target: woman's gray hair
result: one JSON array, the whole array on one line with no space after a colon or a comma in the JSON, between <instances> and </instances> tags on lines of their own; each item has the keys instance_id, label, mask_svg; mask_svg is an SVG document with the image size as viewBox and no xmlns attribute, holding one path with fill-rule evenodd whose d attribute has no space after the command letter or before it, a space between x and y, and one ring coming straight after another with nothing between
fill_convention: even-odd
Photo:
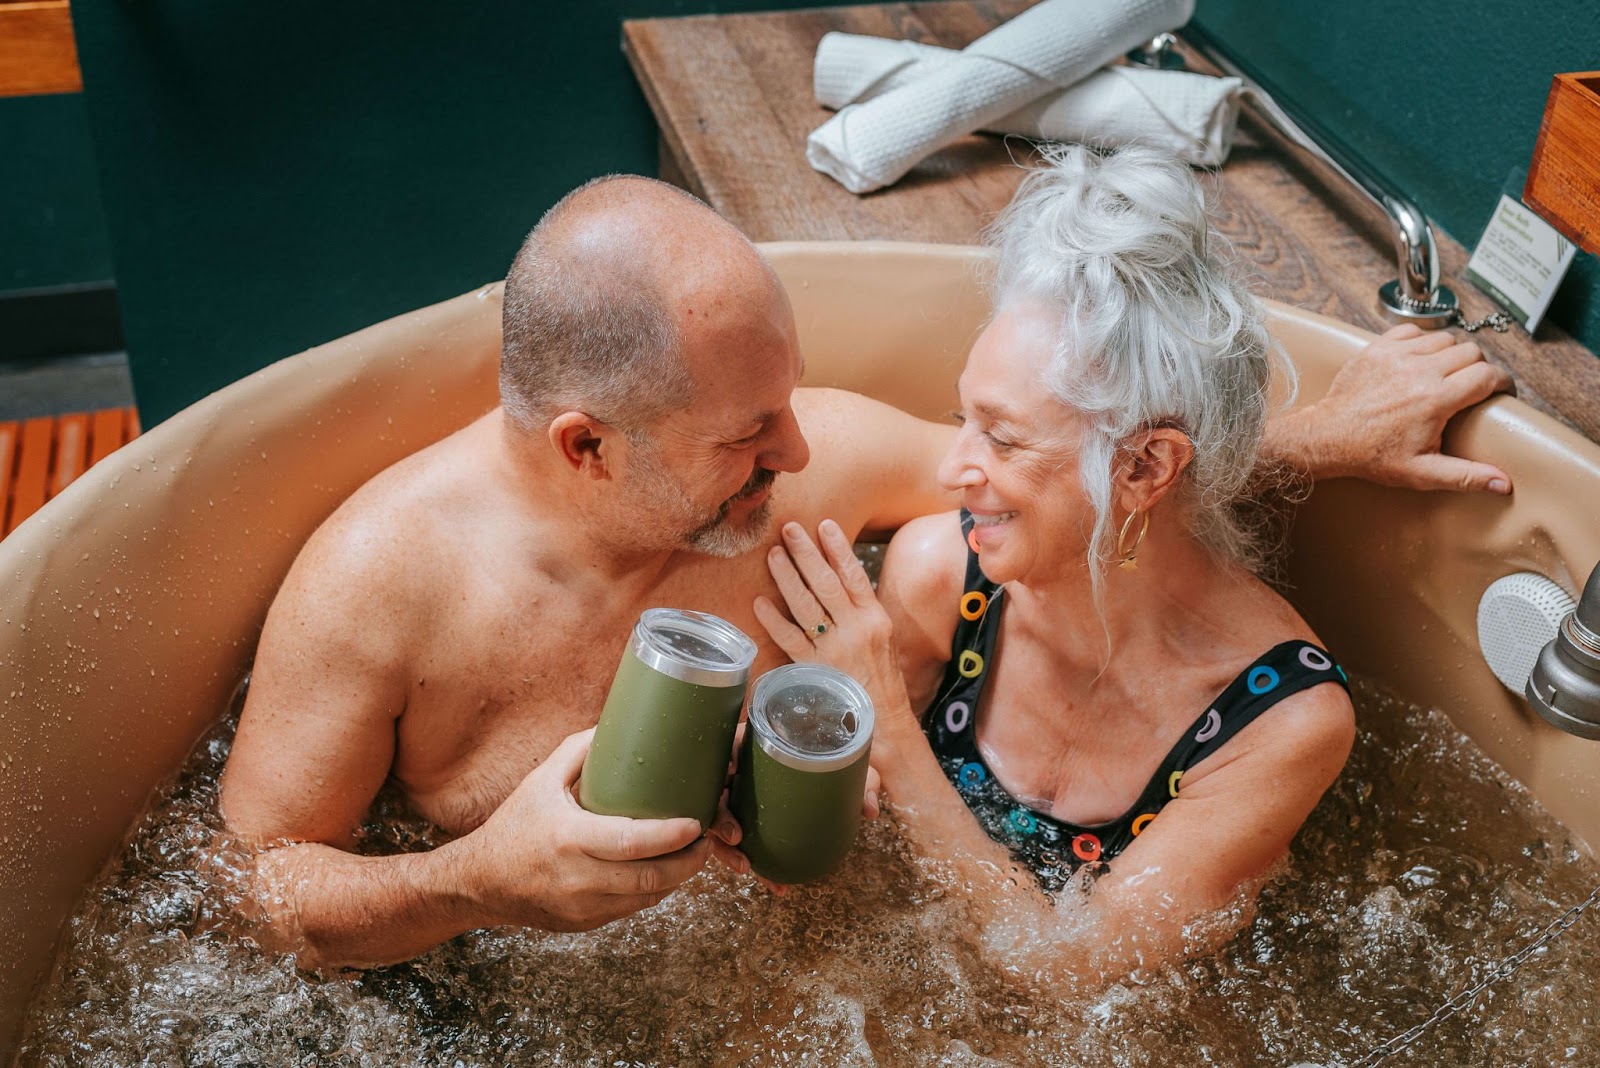
<instances>
[{"instance_id":1,"label":"woman's gray hair","mask_svg":"<svg viewBox=\"0 0 1600 1068\"><path fill-rule=\"evenodd\" d=\"M1266 332L1263 309L1234 269L1225 242L1208 224L1203 191L1188 167L1149 149L1130 147L1102 156L1080 146L1050 148L987 235L1000 254L994 285L995 309L1022 302L1042 304L1058 322L1058 340L1043 374L1054 396L1089 417L1080 446L1080 481L1097 514L1088 554L1096 602L1116 533L1112 528L1112 477L1119 452L1140 432L1158 426L1175 426L1189 436L1195 451L1179 489L1190 516L1192 534L1218 556L1255 570L1262 564L1258 538L1236 513L1255 465L1267 417L1269 382L1276 369L1293 389L1294 370Z\"/></svg>"}]
</instances>

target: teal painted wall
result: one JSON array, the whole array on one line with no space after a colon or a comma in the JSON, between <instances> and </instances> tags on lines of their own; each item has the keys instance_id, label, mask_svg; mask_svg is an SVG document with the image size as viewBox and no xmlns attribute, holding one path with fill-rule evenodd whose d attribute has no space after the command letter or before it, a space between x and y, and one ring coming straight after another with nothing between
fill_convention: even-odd
<instances>
[{"instance_id":1,"label":"teal painted wall","mask_svg":"<svg viewBox=\"0 0 1600 1068\"><path fill-rule=\"evenodd\" d=\"M0 99L0 298L8 292L101 282L113 277L84 100L77 93Z\"/></svg>"},{"instance_id":2,"label":"teal painted wall","mask_svg":"<svg viewBox=\"0 0 1600 1068\"><path fill-rule=\"evenodd\" d=\"M1556 73L1600 69L1600 6L1593 0L1557 0L1521 5L1475 0L1398 5L1389 0L1343 0L1337 3L1263 3L1259 0L1198 0L1196 22L1238 55L1245 66L1310 113L1412 197L1433 222L1470 249L1481 236L1511 170L1529 166L1551 80ZM1580 251L1546 318L1600 353L1600 259Z\"/></svg>"},{"instance_id":3,"label":"teal painted wall","mask_svg":"<svg viewBox=\"0 0 1600 1068\"><path fill-rule=\"evenodd\" d=\"M118 266L119 293L136 391L146 426L272 360L502 276L525 232L558 196L596 174L618 171L655 173L654 122L620 51L620 20L626 17L772 8L773 0L726 3L490 0L475 4L285 0L250 5L194 0L73 0L76 31Z\"/></svg>"},{"instance_id":4,"label":"teal painted wall","mask_svg":"<svg viewBox=\"0 0 1600 1068\"><path fill-rule=\"evenodd\" d=\"M772 0L565 0L486 0L481 4L284 0L268 4L220 4L212 0L75 0L73 8L136 388L147 425L274 359L501 276L523 234L554 199L588 177L610 171L654 172L655 128L618 47L621 18L801 6ZM1420 205L1457 237L1473 243L1509 167L1526 164L1551 73L1596 67L1594 0L1559 0L1542 6L1538 28L1522 27L1486 0L1463 0L1434 14L1406 7L1406 28L1388 36L1382 28L1403 9L1366 0L1318 6L1200 0L1204 25L1228 37L1413 192ZM1569 284L1555 315L1600 349L1594 263ZM1419 120L1418 132L1401 128L1402 117Z\"/></svg>"},{"instance_id":5,"label":"teal painted wall","mask_svg":"<svg viewBox=\"0 0 1600 1068\"><path fill-rule=\"evenodd\" d=\"M114 351L122 347L109 242L97 179L85 102L78 93L0 98L0 368L68 355Z\"/></svg>"}]
</instances>

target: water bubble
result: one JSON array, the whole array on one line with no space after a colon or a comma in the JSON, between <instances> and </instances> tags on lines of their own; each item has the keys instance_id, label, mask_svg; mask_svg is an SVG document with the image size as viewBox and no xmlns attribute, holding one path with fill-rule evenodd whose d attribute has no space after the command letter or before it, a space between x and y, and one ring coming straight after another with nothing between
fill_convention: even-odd
<instances>
[{"instance_id":1,"label":"water bubble","mask_svg":"<svg viewBox=\"0 0 1600 1068\"><path fill-rule=\"evenodd\" d=\"M964 894L935 866L920 862L890 815L865 826L848 866L835 877L776 898L747 879L711 865L659 907L582 935L505 929L471 931L406 964L323 978L297 972L292 957L263 953L251 934L250 855L229 839L216 811L217 781L232 741L232 719L210 732L132 830L124 851L73 919L59 967L31 1011L22 1063L671 1064L1083 1065L1087 1068L1167 1064L1179 1048L1198 1064L1350 1064L1403 1023L1422 1019L1473 973L1600 879L1593 860L1438 717L1358 691L1361 734L1347 770L1296 839L1289 858L1262 893L1254 924L1184 966L1145 969L1143 981L1083 995L1044 986L978 939ZM1579 925L1461 1022L1428 1038L1434 1063L1576 1063L1566 1051L1596 1048L1600 1027L1587 1007L1600 924ZM392 788L381 793L355 847L363 854L434 848L449 838L410 810Z\"/></svg>"}]
</instances>

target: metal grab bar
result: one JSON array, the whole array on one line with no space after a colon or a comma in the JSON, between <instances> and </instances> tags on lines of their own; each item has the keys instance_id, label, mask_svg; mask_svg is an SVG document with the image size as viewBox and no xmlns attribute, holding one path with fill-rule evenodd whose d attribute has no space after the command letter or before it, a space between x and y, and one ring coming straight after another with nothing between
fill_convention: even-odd
<instances>
[{"instance_id":1,"label":"metal grab bar","mask_svg":"<svg viewBox=\"0 0 1600 1068\"><path fill-rule=\"evenodd\" d=\"M1452 290L1440 284L1438 254L1431 226L1418 206L1372 168L1361 156L1301 109L1280 102L1257 79L1245 73L1221 44L1192 22L1183 29L1183 37L1195 51L1226 74L1238 78L1247 90L1246 96L1266 122L1294 144L1363 193L1393 221L1398 277L1379 287L1379 300L1391 313L1429 329L1447 326L1457 317L1458 301ZM1167 56L1172 42L1162 43L1159 38L1129 58L1153 66L1174 66Z\"/></svg>"}]
</instances>

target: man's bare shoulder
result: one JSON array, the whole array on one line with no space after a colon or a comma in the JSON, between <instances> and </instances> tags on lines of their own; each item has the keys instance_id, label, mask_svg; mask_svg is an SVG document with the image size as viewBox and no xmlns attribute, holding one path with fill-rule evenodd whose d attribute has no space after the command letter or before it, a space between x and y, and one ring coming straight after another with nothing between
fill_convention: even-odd
<instances>
[{"instance_id":1,"label":"man's bare shoulder","mask_svg":"<svg viewBox=\"0 0 1600 1068\"><path fill-rule=\"evenodd\" d=\"M450 624L445 598L455 593L450 580L469 551L451 531L472 521L465 503L473 494L470 427L389 467L359 488L313 533L291 568L268 613L255 658L253 679L224 782L224 801L231 826L264 839L288 837L343 845L394 761L397 719L408 709L410 672ZM276 784L314 776L317 786L285 794Z\"/></svg>"},{"instance_id":2,"label":"man's bare shoulder","mask_svg":"<svg viewBox=\"0 0 1600 1068\"><path fill-rule=\"evenodd\" d=\"M474 425L393 464L362 485L326 519L305 544L278 596L296 598L345 621L381 622L399 613L402 618L415 618L471 559L470 532L474 513L490 507L479 484L485 479Z\"/></svg>"},{"instance_id":3,"label":"man's bare shoulder","mask_svg":"<svg viewBox=\"0 0 1600 1068\"><path fill-rule=\"evenodd\" d=\"M795 414L812 450L811 462L802 474L816 508L840 522L849 533L887 534L911 518L950 508L955 500L937 485L936 470L953 434L953 427L920 419L890 405L850 391L827 388L801 388L794 393Z\"/></svg>"},{"instance_id":4,"label":"man's bare shoulder","mask_svg":"<svg viewBox=\"0 0 1600 1068\"><path fill-rule=\"evenodd\" d=\"M855 421L866 420L868 429L881 425L887 429L942 426L919 418L889 404L850 390L836 387L799 387L793 394L794 409L804 431L809 435L813 429L823 429L844 420Z\"/></svg>"}]
</instances>

